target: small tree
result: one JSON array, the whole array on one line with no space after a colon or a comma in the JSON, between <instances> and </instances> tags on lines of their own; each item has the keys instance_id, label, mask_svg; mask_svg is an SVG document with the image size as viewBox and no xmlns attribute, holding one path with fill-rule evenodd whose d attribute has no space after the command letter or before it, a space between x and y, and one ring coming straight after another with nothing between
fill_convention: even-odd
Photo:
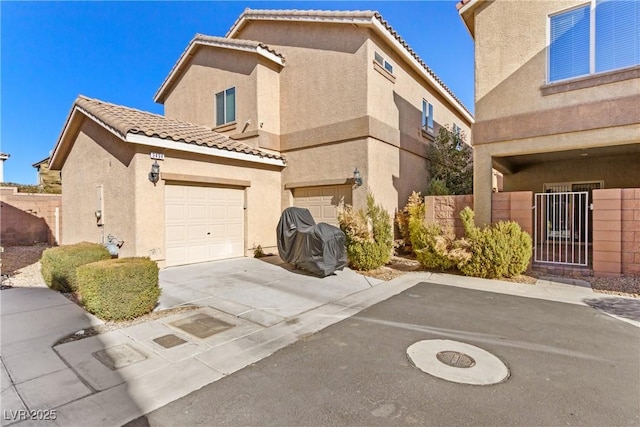
<instances>
[{"instance_id":1,"label":"small tree","mask_svg":"<svg viewBox=\"0 0 640 427\"><path fill-rule=\"evenodd\" d=\"M472 194L473 190L473 159L471 147L465 143L465 135L462 131L454 132L447 126L441 128L435 139L429 146L427 154L429 161L430 182L426 192L427 195L450 195Z\"/></svg>"}]
</instances>

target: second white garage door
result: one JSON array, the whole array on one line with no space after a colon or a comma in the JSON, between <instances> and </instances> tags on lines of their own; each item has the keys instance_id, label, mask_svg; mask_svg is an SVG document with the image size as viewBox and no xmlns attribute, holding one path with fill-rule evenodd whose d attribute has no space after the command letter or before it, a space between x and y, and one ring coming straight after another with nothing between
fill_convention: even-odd
<instances>
[{"instance_id":1,"label":"second white garage door","mask_svg":"<svg viewBox=\"0 0 640 427\"><path fill-rule=\"evenodd\" d=\"M324 222L338 227L337 214L337 207L346 204L352 204L352 191L351 186L345 185L339 186L326 186L298 188L294 189L294 206L309 209L316 223Z\"/></svg>"},{"instance_id":2,"label":"second white garage door","mask_svg":"<svg viewBox=\"0 0 640 427\"><path fill-rule=\"evenodd\" d=\"M174 185L165 185L165 235L166 265L170 266L194 263L227 258L244 256L244 189Z\"/></svg>"}]
</instances>

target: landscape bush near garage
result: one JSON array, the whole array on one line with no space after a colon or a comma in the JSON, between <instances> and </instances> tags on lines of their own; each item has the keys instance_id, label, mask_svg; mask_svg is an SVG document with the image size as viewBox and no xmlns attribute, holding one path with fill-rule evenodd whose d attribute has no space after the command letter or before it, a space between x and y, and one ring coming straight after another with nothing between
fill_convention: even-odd
<instances>
[{"instance_id":1,"label":"landscape bush near garage","mask_svg":"<svg viewBox=\"0 0 640 427\"><path fill-rule=\"evenodd\" d=\"M156 262L144 257L113 259L96 262L79 267L77 271L79 286L79 291L83 304L87 310L104 320L129 320L148 313L156 306L161 292L158 283L158 277L159 271Z\"/></svg>"},{"instance_id":2,"label":"landscape bush near garage","mask_svg":"<svg viewBox=\"0 0 640 427\"><path fill-rule=\"evenodd\" d=\"M44 280L49 288L62 292L73 292L78 290L78 283L76 273L77 267L97 261L109 259L112 258L108 251L102 244L83 242L77 244L54 247L45 250L42 255L41 262L41 272Z\"/></svg>"},{"instance_id":3,"label":"landscape bush near garage","mask_svg":"<svg viewBox=\"0 0 640 427\"><path fill-rule=\"evenodd\" d=\"M391 220L389 215L383 207L376 204L373 196L370 192L367 196L367 209L355 211L349 204L337 214L340 227L346 236L347 255L351 266L358 270L370 270L375 269L385 264L389 261L392 254L393 238Z\"/></svg>"}]
</instances>

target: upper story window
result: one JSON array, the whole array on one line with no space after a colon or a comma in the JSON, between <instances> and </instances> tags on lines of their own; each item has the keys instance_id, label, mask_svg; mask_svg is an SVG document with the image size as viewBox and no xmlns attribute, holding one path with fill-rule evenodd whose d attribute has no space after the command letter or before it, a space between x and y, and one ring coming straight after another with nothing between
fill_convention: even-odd
<instances>
[{"instance_id":1,"label":"upper story window","mask_svg":"<svg viewBox=\"0 0 640 427\"><path fill-rule=\"evenodd\" d=\"M550 16L549 26L548 81L553 82L576 77L620 69L640 64L640 2L623 0L593 0L588 4Z\"/></svg>"},{"instance_id":2,"label":"upper story window","mask_svg":"<svg viewBox=\"0 0 640 427\"><path fill-rule=\"evenodd\" d=\"M390 73L393 74L393 66L381 55L377 52L374 52L374 60L386 70Z\"/></svg>"},{"instance_id":3,"label":"upper story window","mask_svg":"<svg viewBox=\"0 0 640 427\"><path fill-rule=\"evenodd\" d=\"M219 126L236 121L236 104L235 87L234 87L215 94L216 110L216 126Z\"/></svg>"},{"instance_id":4,"label":"upper story window","mask_svg":"<svg viewBox=\"0 0 640 427\"><path fill-rule=\"evenodd\" d=\"M461 128L455 123L453 123L452 127L452 131L455 136L460 137L461 133Z\"/></svg>"},{"instance_id":5,"label":"upper story window","mask_svg":"<svg viewBox=\"0 0 640 427\"><path fill-rule=\"evenodd\" d=\"M422 105L422 128L430 134L433 134L434 128L433 105L425 100L423 98Z\"/></svg>"}]
</instances>

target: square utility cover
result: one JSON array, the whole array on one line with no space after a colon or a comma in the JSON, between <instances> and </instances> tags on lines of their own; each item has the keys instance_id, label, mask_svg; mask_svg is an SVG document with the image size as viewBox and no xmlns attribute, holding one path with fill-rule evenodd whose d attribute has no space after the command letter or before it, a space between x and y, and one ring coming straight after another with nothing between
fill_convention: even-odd
<instances>
[{"instance_id":1,"label":"square utility cover","mask_svg":"<svg viewBox=\"0 0 640 427\"><path fill-rule=\"evenodd\" d=\"M160 345L165 348L172 348L188 342L183 339L173 334L169 334L153 339L154 342Z\"/></svg>"},{"instance_id":2,"label":"square utility cover","mask_svg":"<svg viewBox=\"0 0 640 427\"><path fill-rule=\"evenodd\" d=\"M102 350L93 353L93 356L101 362L111 370L116 370L147 359L146 356L127 344L122 344Z\"/></svg>"},{"instance_id":3,"label":"square utility cover","mask_svg":"<svg viewBox=\"0 0 640 427\"><path fill-rule=\"evenodd\" d=\"M180 329L189 334L202 339L207 338L213 335L224 331L233 327L232 325L212 317L204 313L200 313L172 322L171 325Z\"/></svg>"}]
</instances>

